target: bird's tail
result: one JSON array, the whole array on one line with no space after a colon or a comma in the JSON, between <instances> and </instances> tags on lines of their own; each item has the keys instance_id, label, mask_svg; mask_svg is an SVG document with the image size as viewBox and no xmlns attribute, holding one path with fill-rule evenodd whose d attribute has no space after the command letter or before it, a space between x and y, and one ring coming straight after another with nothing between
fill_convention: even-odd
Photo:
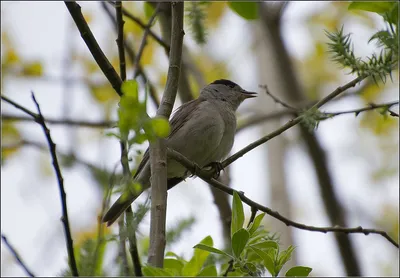
<instances>
[{"instance_id":1,"label":"bird's tail","mask_svg":"<svg viewBox=\"0 0 400 278\"><path fill-rule=\"evenodd\" d=\"M142 192L142 191L138 192L134 192L128 191L124 193L117 199L117 200L110 208L106 213L103 218L102 222L107 222L107 226L109 226L113 224L118 218L131 204Z\"/></svg>"}]
</instances>

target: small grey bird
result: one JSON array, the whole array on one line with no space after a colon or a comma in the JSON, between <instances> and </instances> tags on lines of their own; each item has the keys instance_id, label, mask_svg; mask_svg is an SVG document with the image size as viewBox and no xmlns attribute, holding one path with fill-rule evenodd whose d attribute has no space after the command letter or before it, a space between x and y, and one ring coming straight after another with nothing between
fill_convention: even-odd
<instances>
[{"instance_id":1,"label":"small grey bird","mask_svg":"<svg viewBox=\"0 0 400 278\"><path fill-rule=\"evenodd\" d=\"M228 155L233 145L236 128L236 117L235 113L238 107L245 99L255 97L256 92L248 92L232 81L221 79L213 82L201 90L200 96L196 99L188 102L179 107L174 114L170 122L171 128L171 132L166 141L166 146L179 152L201 167L220 161ZM141 184L141 189L129 191L123 194L111 207L102 219L109 227L130 205L143 191L150 187L150 171L149 150L147 149L134 177L134 181ZM189 176L187 169L176 161L172 159L167 158L167 164L168 190Z\"/></svg>"}]
</instances>

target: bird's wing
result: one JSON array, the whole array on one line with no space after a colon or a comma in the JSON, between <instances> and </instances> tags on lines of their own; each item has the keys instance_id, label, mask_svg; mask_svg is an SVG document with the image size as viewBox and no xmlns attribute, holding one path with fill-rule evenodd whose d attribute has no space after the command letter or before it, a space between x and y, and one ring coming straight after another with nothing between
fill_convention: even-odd
<instances>
[{"instance_id":1,"label":"bird's wing","mask_svg":"<svg viewBox=\"0 0 400 278\"><path fill-rule=\"evenodd\" d=\"M171 130L171 132L167 139L172 139L173 137L182 126L190 119L190 115L197 109L199 108L199 104L205 100L201 98L199 98L185 103L178 108L176 109L170 122ZM136 173L135 172L134 178L138 177L137 176L144 167L149 160L149 148L147 148L143 156L142 160L138 166Z\"/></svg>"}]
</instances>

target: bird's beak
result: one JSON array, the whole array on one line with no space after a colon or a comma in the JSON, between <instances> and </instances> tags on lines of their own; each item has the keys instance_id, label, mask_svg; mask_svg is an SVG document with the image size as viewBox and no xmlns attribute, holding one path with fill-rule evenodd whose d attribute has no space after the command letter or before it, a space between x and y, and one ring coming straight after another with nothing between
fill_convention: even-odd
<instances>
[{"instance_id":1,"label":"bird's beak","mask_svg":"<svg viewBox=\"0 0 400 278\"><path fill-rule=\"evenodd\" d=\"M244 90L240 93L242 93L242 97L245 99L249 98L253 98L257 96L257 93L255 92L251 92Z\"/></svg>"}]
</instances>

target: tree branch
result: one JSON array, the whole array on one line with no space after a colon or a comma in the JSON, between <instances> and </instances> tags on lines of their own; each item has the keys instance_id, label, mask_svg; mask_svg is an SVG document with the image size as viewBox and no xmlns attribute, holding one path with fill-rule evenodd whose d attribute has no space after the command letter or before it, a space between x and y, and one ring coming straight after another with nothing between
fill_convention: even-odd
<instances>
[{"instance_id":1,"label":"tree branch","mask_svg":"<svg viewBox=\"0 0 400 278\"><path fill-rule=\"evenodd\" d=\"M151 208L150 237L150 243L148 259L148 263L154 266L162 267L163 263L165 246L165 226L166 210L167 188L166 147L164 139L159 138L150 143L151 182L151 197L152 201ZM184 2L172 2L172 22L171 49L169 59L169 67L166 86L162 99L161 104L157 111L157 116L164 117L168 119L172 111L177 92L181 67L182 46L184 33L183 28L183 24Z\"/></svg>"},{"instance_id":2,"label":"tree branch","mask_svg":"<svg viewBox=\"0 0 400 278\"><path fill-rule=\"evenodd\" d=\"M229 165L250 151L264 143L279 135L288 129L294 126L302 121L302 115L300 115L293 119L292 119L280 128L273 132L257 140L223 161L221 166L225 167ZM339 87L329 95L322 99L304 113L311 112L314 110L319 108L328 102L348 89L355 86L364 79L366 78L365 76L363 77L358 77L341 87Z\"/></svg>"},{"instance_id":3,"label":"tree branch","mask_svg":"<svg viewBox=\"0 0 400 278\"><path fill-rule=\"evenodd\" d=\"M156 107L158 107L160 103L159 99L154 86L150 81L147 76L145 72L139 64L138 71L138 72L141 76L145 85L148 84L150 93L150 96ZM111 12L106 2L101 2L101 4L107 15L114 25L116 30L117 30L117 24L116 19L112 13ZM124 46L129 58L132 62L132 64L135 59L135 53L132 47L128 44L126 40L124 40ZM122 6L122 11L124 11L124 9Z\"/></svg>"},{"instance_id":4,"label":"tree branch","mask_svg":"<svg viewBox=\"0 0 400 278\"><path fill-rule=\"evenodd\" d=\"M147 43L147 36L149 35L150 29L159 11L160 3L158 3L153 14L149 20L147 25L144 31L143 37L137 54L133 64L134 68L134 78L136 78L139 74L139 68L140 60L144 51L144 49Z\"/></svg>"},{"instance_id":5,"label":"tree branch","mask_svg":"<svg viewBox=\"0 0 400 278\"><path fill-rule=\"evenodd\" d=\"M47 118L45 119L46 123L58 125L66 125L78 127L99 128L110 128L116 125L118 123L114 121L100 121L96 122L92 121L82 120L60 119ZM6 114L2 114L1 117L2 120L10 121L27 122L35 122L35 119L30 117L14 115Z\"/></svg>"},{"instance_id":6,"label":"tree branch","mask_svg":"<svg viewBox=\"0 0 400 278\"><path fill-rule=\"evenodd\" d=\"M81 11L81 7L75 1L71 2L65 1L65 5L66 5L82 37L94 58L104 74L111 84L114 89L120 96L122 95L121 88L122 83L121 79L105 55L98 44L85 19Z\"/></svg>"},{"instance_id":7,"label":"tree branch","mask_svg":"<svg viewBox=\"0 0 400 278\"><path fill-rule=\"evenodd\" d=\"M143 23L140 19L132 14L124 8L122 8L122 11L123 15L127 17L134 22L140 26L141 28L146 29L147 27L147 25ZM149 35L163 47L168 54L170 51L170 45L165 42L149 28ZM116 4L112 1L108 1L111 5L115 5Z\"/></svg>"},{"instance_id":8,"label":"tree branch","mask_svg":"<svg viewBox=\"0 0 400 278\"><path fill-rule=\"evenodd\" d=\"M6 237L2 234L1 233L1 237L4 243L10 251L14 257L17 261L18 263L24 270L27 274L27 275L31 277L35 277L35 276L32 271L30 271L28 267L26 265L22 260L21 258L15 249L8 241Z\"/></svg>"},{"instance_id":9,"label":"tree branch","mask_svg":"<svg viewBox=\"0 0 400 278\"><path fill-rule=\"evenodd\" d=\"M198 165L191 161L181 154L171 149L167 149L168 156L172 158L188 169L191 173L197 176L206 182L223 191L231 195L235 192L239 195L242 201L254 209L262 211L279 220L288 226L291 226L303 230L305 230L326 233L330 232L350 234L348 233L362 233L366 235L371 234L378 234L382 236L399 249L399 244L393 239L385 232L381 230L373 229L365 229L360 226L359 227L351 228L341 227L337 226L333 227L319 227L311 226L299 223L286 218L278 213L278 212L274 211L267 207L253 201L245 196L244 192L238 191L224 185L213 178L212 179L213 171L206 171L200 168Z\"/></svg>"},{"instance_id":10,"label":"tree branch","mask_svg":"<svg viewBox=\"0 0 400 278\"><path fill-rule=\"evenodd\" d=\"M37 108L38 114L34 113L11 100L4 96L1 96L2 99L31 116L42 128L45 134L48 144L52 160L53 167L55 171L58 182L59 188L62 207L62 216L61 220L64 226L69 262L71 271L73 276L79 276L74 253L73 244L69 223L66 199L66 192L65 194L63 179L58 161L56 153L56 146L52 140L50 133L50 131L47 127L44 118L42 114L38 103L32 91L32 98Z\"/></svg>"}]
</instances>

